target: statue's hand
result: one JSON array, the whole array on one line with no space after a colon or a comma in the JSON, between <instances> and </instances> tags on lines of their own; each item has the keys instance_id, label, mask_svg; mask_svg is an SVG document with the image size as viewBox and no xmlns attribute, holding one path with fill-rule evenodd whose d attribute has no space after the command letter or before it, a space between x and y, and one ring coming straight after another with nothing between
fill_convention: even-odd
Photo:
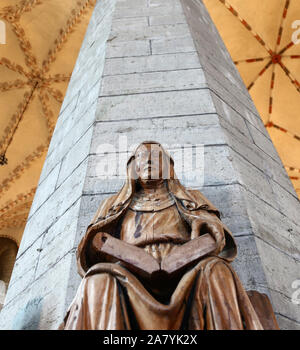
<instances>
[{"instance_id":1,"label":"statue's hand","mask_svg":"<svg viewBox=\"0 0 300 350\"><path fill-rule=\"evenodd\" d=\"M97 232L91 241L89 246L89 250L88 255L89 253L89 259L95 263L99 262L100 261L106 261L107 257L103 254L102 249L103 246L109 235L110 234L108 234L104 232Z\"/></svg>"},{"instance_id":2,"label":"statue's hand","mask_svg":"<svg viewBox=\"0 0 300 350\"><path fill-rule=\"evenodd\" d=\"M92 241L92 249L94 249L94 251L99 252L101 251L101 249L105 242L108 234L103 232L98 232L94 237Z\"/></svg>"},{"instance_id":3,"label":"statue's hand","mask_svg":"<svg viewBox=\"0 0 300 350\"><path fill-rule=\"evenodd\" d=\"M203 212L199 217L194 219L192 223L191 239L198 237L203 234L208 233L212 235L215 240L217 244L217 249L212 253L218 254L222 251L225 245L225 236L223 226L221 222L217 216L213 214L207 212Z\"/></svg>"}]
</instances>

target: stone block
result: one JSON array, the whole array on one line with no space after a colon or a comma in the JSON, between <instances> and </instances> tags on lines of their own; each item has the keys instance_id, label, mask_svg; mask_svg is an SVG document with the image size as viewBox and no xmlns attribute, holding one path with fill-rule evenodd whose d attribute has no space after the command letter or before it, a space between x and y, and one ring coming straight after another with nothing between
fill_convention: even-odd
<instances>
[{"instance_id":1,"label":"stone block","mask_svg":"<svg viewBox=\"0 0 300 350\"><path fill-rule=\"evenodd\" d=\"M243 116L245 119L248 126L248 123L252 124L252 125L267 137L270 137L268 132L264 125L264 124L260 116L258 116L248 110L245 110L245 112Z\"/></svg>"},{"instance_id":2,"label":"stone block","mask_svg":"<svg viewBox=\"0 0 300 350\"><path fill-rule=\"evenodd\" d=\"M150 26L162 25L169 24L173 24L186 23L185 16L182 14L177 14L175 15L170 15L154 16L150 16L149 18L149 22Z\"/></svg>"},{"instance_id":3,"label":"stone block","mask_svg":"<svg viewBox=\"0 0 300 350\"><path fill-rule=\"evenodd\" d=\"M165 6L172 7L181 7L181 5L180 0L149 0L148 5L150 8L153 7L161 7Z\"/></svg>"},{"instance_id":4,"label":"stone block","mask_svg":"<svg viewBox=\"0 0 300 350\"><path fill-rule=\"evenodd\" d=\"M89 51L86 57L81 58L83 61L80 68L80 71L76 74L73 73L73 79L72 84L70 90L66 93L73 95L84 92L87 94L89 93L89 89L102 79L101 78L104 62L106 44L104 38L100 38L95 41L92 47ZM95 56L100 57L96 65L92 57ZM88 87L88 89L83 90L84 87Z\"/></svg>"},{"instance_id":5,"label":"stone block","mask_svg":"<svg viewBox=\"0 0 300 350\"><path fill-rule=\"evenodd\" d=\"M140 8L138 7L146 8L148 5L147 0L117 0L116 5L116 9L133 8Z\"/></svg>"},{"instance_id":6,"label":"stone block","mask_svg":"<svg viewBox=\"0 0 300 350\"><path fill-rule=\"evenodd\" d=\"M215 109L211 99L209 91L205 89L200 89L196 90L192 90L168 92L162 92L143 94L121 96L109 97L103 97L99 99L99 104L97 108L96 117L98 121L102 121L109 120L118 121L131 119L135 120L141 118L164 117L183 115L203 114L210 113L215 113Z\"/></svg>"},{"instance_id":7,"label":"stone block","mask_svg":"<svg viewBox=\"0 0 300 350\"><path fill-rule=\"evenodd\" d=\"M76 248L75 244L75 240L80 213L81 199L79 199L63 214L45 234L41 247L41 251L37 266L36 274L35 275L37 279L48 271L56 264L66 256L72 249L75 250Z\"/></svg>"},{"instance_id":8,"label":"stone block","mask_svg":"<svg viewBox=\"0 0 300 350\"><path fill-rule=\"evenodd\" d=\"M160 72L181 70L188 69L195 69L200 68L200 63L198 57L196 53L174 53L176 54L157 55L136 57L116 58L110 59L106 59L103 76L107 76L123 74L143 73L150 72Z\"/></svg>"},{"instance_id":9,"label":"stone block","mask_svg":"<svg viewBox=\"0 0 300 350\"><path fill-rule=\"evenodd\" d=\"M9 303L2 311L0 317L0 329L27 330L52 330L57 329L63 318L65 311L66 294L68 290L68 279L72 258L72 254L68 254L57 264L44 275L40 278L34 281L13 303Z\"/></svg>"},{"instance_id":10,"label":"stone block","mask_svg":"<svg viewBox=\"0 0 300 350\"><path fill-rule=\"evenodd\" d=\"M246 290L256 290L262 293L269 295L268 285L265 276L262 263L260 254L258 253L256 243L252 234L251 233L247 236L243 236L235 238L237 244L238 252L237 258L233 261L232 265L235 271L239 277L243 285Z\"/></svg>"},{"instance_id":11,"label":"stone block","mask_svg":"<svg viewBox=\"0 0 300 350\"><path fill-rule=\"evenodd\" d=\"M276 161L280 164L282 164L277 152L270 138L262 134L257 132L255 127L250 124L249 125L249 130L252 136L255 143L261 150L269 155Z\"/></svg>"},{"instance_id":12,"label":"stone block","mask_svg":"<svg viewBox=\"0 0 300 350\"><path fill-rule=\"evenodd\" d=\"M116 7L114 14L114 18L138 17L151 16L161 16L162 13L167 13L170 15L181 14L183 13L181 4L176 0L177 1L171 1L164 2L160 4L152 4L152 6L146 7L141 6L137 6L133 8L123 7Z\"/></svg>"},{"instance_id":13,"label":"stone block","mask_svg":"<svg viewBox=\"0 0 300 350\"><path fill-rule=\"evenodd\" d=\"M248 216L252 226L254 234L264 241L269 243L272 246L296 259L300 260L300 248L299 227L285 215L274 208L271 203L269 204L263 201L249 191L243 189L243 191L247 205Z\"/></svg>"},{"instance_id":14,"label":"stone block","mask_svg":"<svg viewBox=\"0 0 300 350\"><path fill-rule=\"evenodd\" d=\"M72 113L76 107L80 92L77 92L73 94L70 88L70 92L68 91L67 90L66 96L70 96L71 97L68 104L63 105L60 112L52 138L50 144L49 148L49 152L53 151L56 145L57 141L61 141L60 132L61 126L66 123L67 123L68 119L68 118Z\"/></svg>"},{"instance_id":15,"label":"stone block","mask_svg":"<svg viewBox=\"0 0 300 350\"><path fill-rule=\"evenodd\" d=\"M278 314L286 316L291 317L291 320L298 324L300 330L300 326L299 317L296 316L298 315L299 316L300 309L300 305L298 304L294 304L292 301L291 295L286 295L283 293L272 290L271 292L271 296L272 304L274 305L278 305L277 309L276 307L275 315ZM279 326L280 328L280 323Z\"/></svg>"},{"instance_id":16,"label":"stone block","mask_svg":"<svg viewBox=\"0 0 300 350\"><path fill-rule=\"evenodd\" d=\"M93 129L89 128L87 131L78 142L74 144L70 150L66 155L62 161L58 178L56 187L61 186L62 182L66 180L68 176L74 172L74 171L88 156L93 133Z\"/></svg>"},{"instance_id":17,"label":"stone block","mask_svg":"<svg viewBox=\"0 0 300 350\"><path fill-rule=\"evenodd\" d=\"M219 145L221 146L215 146L206 146L204 156L204 186L209 186L234 184L237 183L237 175L232 163L230 156L229 149L227 146Z\"/></svg>"},{"instance_id":18,"label":"stone block","mask_svg":"<svg viewBox=\"0 0 300 350\"><path fill-rule=\"evenodd\" d=\"M52 194L55 190L56 184L58 179L60 167L60 164L57 164L52 171L48 174L46 178L42 179L44 181L40 181L36 190L34 200L32 204L28 218L30 218L36 211Z\"/></svg>"},{"instance_id":19,"label":"stone block","mask_svg":"<svg viewBox=\"0 0 300 350\"><path fill-rule=\"evenodd\" d=\"M150 50L150 41L148 40L130 41L132 42L126 41L128 42L114 42L113 38L112 37L110 42L108 42L106 49L106 57L108 58L121 57L121 58L126 57L145 56L150 55L151 51Z\"/></svg>"},{"instance_id":20,"label":"stone block","mask_svg":"<svg viewBox=\"0 0 300 350\"><path fill-rule=\"evenodd\" d=\"M279 208L281 212L291 219L294 223L298 224L299 223L300 213L300 203L296 193L292 194L284 189L284 188L275 182L271 180L271 186L275 195L276 201Z\"/></svg>"},{"instance_id":21,"label":"stone block","mask_svg":"<svg viewBox=\"0 0 300 350\"><path fill-rule=\"evenodd\" d=\"M264 268L273 305L274 311L286 316L295 321L300 322L300 304L294 304L292 301L292 295L296 290L291 286L295 280L299 280L299 270L300 260L292 258L284 252L279 251L266 242L260 239L256 239L257 246Z\"/></svg>"},{"instance_id":22,"label":"stone block","mask_svg":"<svg viewBox=\"0 0 300 350\"><path fill-rule=\"evenodd\" d=\"M300 330L300 323L290 319L288 317L280 315L281 314L276 313L276 318L279 325L280 330Z\"/></svg>"},{"instance_id":23,"label":"stone block","mask_svg":"<svg viewBox=\"0 0 300 350\"><path fill-rule=\"evenodd\" d=\"M17 298L18 295L24 291L27 287L31 285L35 277L35 273L40 254L40 251L42 244L43 237L39 237L29 248L28 246L25 252L23 249L23 252L19 250L17 258L14 267L9 286L6 296L5 304L8 304Z\"/></svg>"},{"instance_id":24,"label":"stone block","mask_svg":"<svg viewBox=\"0 0 300 350\"><path fill-rule=\"evenodd\" d=\"M145 27L148 26L148 17L144 16L146 17L138 17L128 18L114 19L112 24L111 29L113 32L124 31L124 29L134 29L135 31Z\"/></svg>"},{"instance_id":25,"label":"stone block","mask_svg":"<svg viewBox=\"0 0 300 350\"><path fill-rule=\"evenodd\" d=\"M95 126L95 133L93 137L90 153L95 154L103 153L102 146L108 144L113 148L106 150L114 153L119 152L133 151L138 144L146 139L155 140L173 148L177 146L191 145L221 145L226 143L221 129L218 125L218 117L214 114L202 114L204 115L182 116L163 118L143 119L135 121L135 126L132 125L132 121L125 121L97 122ZM158 135L157 130L162 130ZM139 131L137 135L136 130Z\"/></svg>"},{"instance_id":26,"label":"stone block","mask_svg":"<svg viewBox=\"0 0 300 350\"><path fill-rule=\"evenodd\" d=\"M235 111L241 115L245 115L248 111L253 114L256 114L258 118L260 118L253 106L243 102L236 96L218 82L208 75L207 76L207 80L211 90L213 94L214 93L220 98L227 104L231 106ZM200 60L201 65L202 64L203 67L203 65ZM205 68L204 71L205 73Z\"/></svg>"},{"instance_id":27,"label":"stone block","mask_svg":"<svg viewBox=\"0 0 300 350\"><path fill-rule=\"evenodd\" d=\"M188 70L182 70L163 72L140 73L123 75L103 77L100 96L122 95L129 94L135 94L139 93L184 90L208 87L207 86L202 69L192 69Z\"/></svg>"},{"instance_id":28,"label":"stone block","mask_svg":"<svg viewBox=\"0 0 300 350\"><path fill-rule=\"evenodd\" d=\"M234 108L239 112L238 108L236 103L237 103L247 108L253 113L257 113L252 101L249 96L236 89L233 89L230 82L225 79L220 79L218 72L214 76L207 73L207 67L205 67L204 72L206 75L207 81L212 91L216 93L223 100ZM234 99L236 102L235 104L231 104Z\"/></svg>"},{"instance_id":29,"label":"stone block","mask_svg":"<svg viewBox=\"0 0 300 350\"><path fill-rule=\"evenodd\" d=\"M24 235L19 250L19 255L25 251L55 223L81 196L84 183L87 164L87 160L86 160L80 164L80 165L65 182L60 185L52 195L35 213L28 221L25 228Z\"/></svg>"},{"instance_id":30,"label":"stone block","mask_svg":"<svg viewBox=\"0 0 300 350\"><path fill-rule=\"evenodd\" d=\"M276 203L276 199L272 190L268 176L264 174L261 170L253 166L253 165L237 154L234 155L232 154L234 165L238 170L239 176L239 181L243 186L251 191L255 195L268 203L272 203L273 207L278 209L278 204Z\"/></svg>"},{"instance_id":31,"label":"stone block","mask_svg":"<svg viewBox=\"0 0 300 350\"><path fill-rule=\"evenodd\" d=\"M248 129L246 122L242 116L240 115L233 109L227 104L214 94L212 94L212 98L214 102L217 112L221 119L220 123L223 120L228 123L239 132L243 134L248 139L247 141L253 142L252 138Z\"/></svg>"},{"instance_id":32,"label":"stone block","mask_svg":"<svg viewBox=\"0 0 300 350\"><path fill-rule=\"evenodd\" d=\"M249 138L246 137L230 124L225 122L221 117L220 122L224 131L226 140L232 149L242 157L254 166L259 169L267 176L270 181L274 181L284 187L287 191L293 195L296 193L289 178L282 164L280 164L272 158L267 154L261 151L261 150L255 143L249 142Z\"/></svg>"},{"instance_id":33,"label":"stone block","mask_svg":"<svg viewBox=\"0 0 300 350\"><path fill-rule=\"evenodd\" d=\"M35 322L36 318L29 315L25 316L23 312L22 318L19 312L19 318L17 315L18 310L25 310L25 305L29 305L30 295L26 289L25 291L20 294L18 298L14 299L10 304L5 304L0 313L0 330L9 330L22 329L22 327L17 328L20 323L24 324L27 318L29 323L35 323L37 327L38 322ZM33 304L33 302L30 303Z\"/></svg>"},{"instance_id":34,"label":"stone block","mask_svg":"<svg viewBox=\"0 0 300 350\"><path fill-rule=\"evenodd\" d=\"M230 184L232 185L212 186L207 186L200 189L203 194L215 205L220 212L222 221L231 231L234 235L238 236L249 235L249 232L252 232L252 228L251 223L249 219L247 210L246 206L242 204L244 201L243 188L238 184Z\"/></svg>"},{"instance_id":35,"label":"stone block","mask_svg":"<svg viewBox=\"0 0 300 350\"><path fill-rule=\"evenodd\" d=\"M190 52L194 52L196 51L192 38L188 37L186 38L176 38L162 39L152 40L151 43L152 53L153 55L164 54L177 53Z\"/></svg>"},{"instance_id":36,"label":"stone block","mask_svg":"<svg viewBox=\"0 0 300 350\"><path fill-rule=\"evenodd\" d=\"M63 159L66 155L72 148L83 136L91 126L95 119L96 105L96 101L91 105L90 105L87 111L81 115L74 113L70 115L70 124L73 124L71 129L69 131L63 127L59 129L60 134L61 136L60 141L57 141L56 148L51 152L47 154L47 160L44 165L40 180L43 181L44 179L54 167L61 163Z\"/></svg>"},{"instance_id":37,"label":"stone block","mask_svg":"<svg viewBox=\"0 0 300 350\"><path fill-rule=\"evenodd\" d=\"M137 24L135 27L131 26L125 26L121 28L117 28L111 31L110 38L114 42L128 42L142 40L153 40L173 38L178 38L183 39L189 37L190 35L188 26L185 24L176 24L155 26L141 25Z\"/></svg>"}]
</instances>

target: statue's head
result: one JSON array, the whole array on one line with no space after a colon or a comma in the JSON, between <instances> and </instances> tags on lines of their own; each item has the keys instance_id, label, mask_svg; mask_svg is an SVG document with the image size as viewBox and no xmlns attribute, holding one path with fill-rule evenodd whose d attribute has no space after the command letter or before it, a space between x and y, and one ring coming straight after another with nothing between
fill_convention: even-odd
<instances>
[{"instance_id":1,"label":"statue's head","mask_svg":"<svg viewBox=\"0 0 300 350\"><path fill-rule=\"evenodd\" d=\"M173 161L160 144L156 142L152 141L147 141L140 144L137 148L135 152L133 157L134 163L134 169L135 179L141 183L150 184L154 184L170 178L172 173L174 172L170 170L173 169Z\"/></svg>"}]
</instances>

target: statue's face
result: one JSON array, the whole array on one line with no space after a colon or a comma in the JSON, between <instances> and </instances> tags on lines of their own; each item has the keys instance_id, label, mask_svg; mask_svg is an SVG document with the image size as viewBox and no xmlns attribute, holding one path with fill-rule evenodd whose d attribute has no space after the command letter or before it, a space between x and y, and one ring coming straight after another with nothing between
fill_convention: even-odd
<instances>
[{"instance_id":1,"label":"statue's face","mask_svg":"<svg viewBox=\"0 0 300 350\"><path fill-rule=\"evenodd\" d=\"M152 180L161 180L163 172L163 150L159 145L155 144L142 144L137 150L135 154L135 170L137 175L139 179L143 181Z\"/></svg>"}]
</instances>

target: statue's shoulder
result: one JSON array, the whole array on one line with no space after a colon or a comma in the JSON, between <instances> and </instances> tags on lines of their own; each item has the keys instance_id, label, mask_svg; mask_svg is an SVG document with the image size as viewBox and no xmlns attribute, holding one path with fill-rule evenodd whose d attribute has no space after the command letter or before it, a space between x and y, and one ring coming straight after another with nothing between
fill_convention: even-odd
<instances>
[{"instance_id":1,"label":"statue's shoulder","mask_svg":"<svg viewBox=\"0 0 300 350\"><path fill-rule=\"evenodd\" d=\"M205 209L213 211L218 211L216 207L213 205L209 199L205 197L205 196L201 191L196 189L192 189L186 188L186 190L191 198L193 199L196 204L198 208L202 207L202 209Z\"/></svg>"},{"instance_id":2,"label":"statue's shoulder","mask_svg":"<svg viewBox=\"0 0 300 350\"><path fill-rule=\"evenodd\" d=\"M117 197L117 194L113 195L112 195L104 199L100 204L92 222L98 221L99 217L106 217L110 208L111 208Z\"/></svg>"},{"instance_id":3,"label":"statue's shoulder","mask_svg":"<svg viewBox=\"0 0 300 350\"><path fill-rule=\"evenodd\" d=\"M186 190L191 197L195 199L197 203L201 203L209 201L207 199L200 190L194 189L192 189L186 188Z\"/></svg>"},{"instance_id":4,"label":"statue's shoulder","mask_svg":"<svg viewBox=\"0 0 300 350\"><path fill-rule=\"evenodd\" d=\"M200 191L196 189L192 189L187 187L186 190L188 193L198 195L196 194L201 194L201 192Z\"/></svg>"}]
</instances>

